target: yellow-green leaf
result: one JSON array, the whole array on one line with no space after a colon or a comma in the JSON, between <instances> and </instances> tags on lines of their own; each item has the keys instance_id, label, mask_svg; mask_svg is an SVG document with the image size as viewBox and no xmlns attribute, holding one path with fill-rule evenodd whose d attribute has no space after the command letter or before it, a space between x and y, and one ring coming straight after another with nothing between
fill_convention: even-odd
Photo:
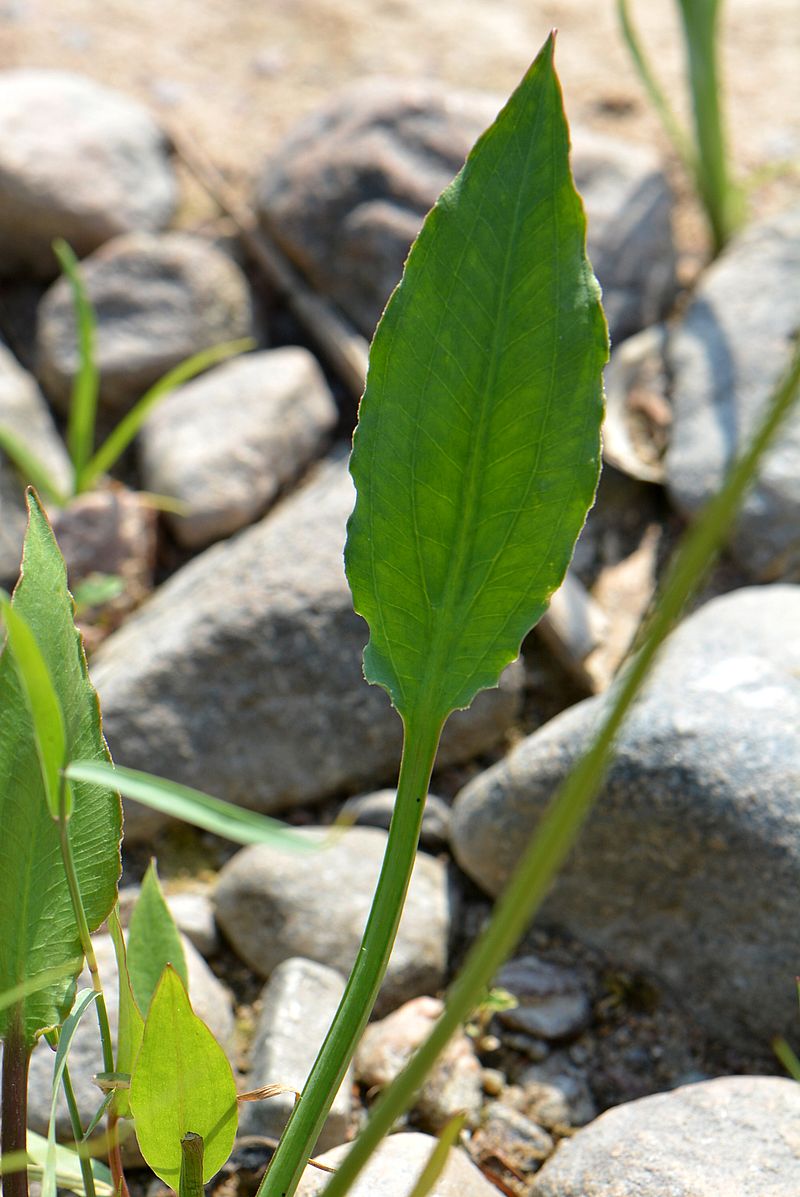
<instances>
[{"instance_id":1,"label":"yellow-green leaf","mask_svg":"<svg viewBox=\"0 0 800 1197\"><path fill-rule=\"evenodd\" d=\"M153 859L148 868L130 921L127 949L127 967L133 994L139 1009L146 1016L150 1002L167 964L172 965L188 990L188 973L181 939L160 887L156 865Z\"/></svg>"},{"instance_id":2,"label":"yellow-green leaf","mask_svg":"<svg viewBox=\"0 0 800 1197\"><path fill-rule=\"evenodd\" d=\"M139 1145L146 1162L165 1183L177 1190L182 1159L181 1140L188 1132L200 1135L204 1143L204 1181L208 1181L227 1159L231 1151L237 1128L236 1086L230 1064L208 1028L193 1012L184 986L174 969L167 967L152 1000L145 1025L143 1040L131 1081L130 1098Z\"/></svg>"}]
</instances>

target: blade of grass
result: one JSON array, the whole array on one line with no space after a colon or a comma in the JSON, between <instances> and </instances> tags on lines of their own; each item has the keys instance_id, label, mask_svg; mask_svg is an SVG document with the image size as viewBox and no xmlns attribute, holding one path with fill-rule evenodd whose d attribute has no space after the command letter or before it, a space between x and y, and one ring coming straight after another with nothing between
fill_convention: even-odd
<instances>
[{"instance_id":1,"label":"blade of grass","mask_svg":"<svg viewBox=\"0 0 800 1197\"><path fill-rule=\"evenodd\" d=\"M70 763L65 772L68 779L112 786L122 794L151 808L238 843L272 843L295 851L306 852L319 850L319 846L296 835L279 821L246 809L178 783L124 767L115 767L98 762L77 761Z\"/></svg>"},{"instance_id":2,"label":"blade of grass","mask_svg":"<svg viewBox=\"0 0 800 1197\"><path fill-rule=\"evenodd\" d=\"M447 1163L450 1150L457 1142L466 1120L466 1114L460 1113L450 1119L440 1134L438 1141L433 1149L423 1170L408 1197L427 1197L440 1177Z\"/></svg>"},{"instance_id":3,"label":"blade of grass","mask_svg":"<svg viewBox=\"0 0 800 1197\"><path fill-rule=\"evenodd\" d=\"M4 452L21 475L25 485L32 485L50 502L59 507L66 506L70 498L54 483L46 468L35 455L31 453L19 438L7 428L0 426L0 449Z\"/></svg>"},{"instance_id":4,"label":"blade of grass","mask_svg":"<svg viewBox=\"0 0 800 1197\"><path fill-rule=\"evenodd\" d=\"M47 1150L42 1181L42 1197L56 1197L56 1126L58 1098L66 1067L69 1050L82 1016L90 1004L97 1000L98 995L95 990L83 990L77 996L73 1010L61 1028L54 1065L51 1096L51 1105L47 1139Z\"/></svg>"},{"instance_id":5,"label":"blade of grass","mask_svg":"<svg viewBox=\"0 0 800 1197\"><path fill-rule=\"evenodd\" d=\"M78 259L66 241L58 238L53 244L53 250L72 292L76 320L79 367L73 382L67 431L67 446L73 466L76 492L81 474L93 451L99 387L99 374L96 362L96 316L80 274Z\"/></svg>"},{"instance_id":6,"label":"blade of grass","mask_svg":"<svg viewBox=\"0 0 800 1197\"><path fill-rule=\"evenodd\" d=\"M649 674L662 643L676 623L686 603L713 563L761 460L794 404L800 384L800 343L785 374L775 388L760 425L748 449L733 466L724 485L685 536L669 570L661 595L646 627L641 647L612 687L611 704L592 744L559 788L494 911L489 922L448 993L445 1010L428 1037L399 1076L385 1090L374 1107L367 1124L324 1191L325 1197L344 1197L375 1148L410 1104L436 1059L458 1027L466 1021L499 968L524 933L576 839L600 787L611 760L615 738L628 711Z\"/></svg>"},{"instance_id":7,"label":"blade of grass","mask_svg":"<svg viewBox=\"0 0 800 1197\"><path fill-rule=\"evenodd\" d=\"M204 349L191 356L169 371L150 388L145 393L114 429L103 444L77 474L76 489L79 493L91 488L100 476L108 471L131 443L152 410L168 393L210 367L226 359L254 348L256 342L251 338L243 338Z\"/></svg>"},{"instance_id":8,"label":"blade of grass","mask_svg":"<svg viewBox=\"0 0 800 1197\"><path fill-rule=\"evenodd\" d=\"M659 84L653 71L632 21L628 0L617 0L617 12L623 36L640 79L658 115L667 134L687 171L696 179L698 169L695 152L689 137L681 125Z\"/></svg>"}]
</instances>

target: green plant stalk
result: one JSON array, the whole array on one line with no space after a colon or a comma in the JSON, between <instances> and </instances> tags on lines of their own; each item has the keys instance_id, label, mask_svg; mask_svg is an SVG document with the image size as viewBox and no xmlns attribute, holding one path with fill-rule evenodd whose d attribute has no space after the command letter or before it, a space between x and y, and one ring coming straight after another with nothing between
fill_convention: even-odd
<instances>
[{"instance_id":1,"label":"green plant stalk","mask_svg":"<svg viewBox=\"0 0 800 1197\"><path fill-rule=\"evenodd\" d=\"M178 1197L203 1197L203 1168L204 1142L201 1136L192 1132L187 1132L181 1140L181 1149L182 1155L178 1193Z\"/></svg>"},{"instance_id":2,"label":"green plant stalk","mask_svg":"<svg viewBox=\"0 0 800 1197\"><path fill-rule=\"evenodd\" d=\"M99 393L99 374L96 362L95 342L96 338L96 317L80 274L78 260L70 246L62 238L53 242L53 249L72 292L77 328L79 367L73 383L67 430L67 445L74 472L74 491L78 493L81 474L92 453Z\"/></svg>"},{"instance_id":3,"label":"green plant stalk","mask_svg":"<svg viewBox=\"0 0 800 1197\"><path fill-rule=\"evenodd\" d=\"M589 748L560 787L497 904L490 922L477 942L448 995L445 1011L404 1070L383 1093L359 1137L324 1191L325 1197L343 1197L379 1143L410 1104L436 1059L458 1027L469 1017L488 985L529 924L576 839L596 797L612 755L614 739L628 711L652 668L657 652L723 544L727 530L762 457L791 409L800 383L800 350L797 346L790 367L772 395L766 414L748 450L734 465L724 485L686 535L667 576L662 595L650 619L641 647L615 685L613 704Z\"/></svg>"},{"instance_id":4,"label":"green plant stalk","mask_svg":"<svg viewBox=\"0 0 800 1197\"><path fill-rule=\"evenodd\" d=\"M738 222L738 192L731 182L722 111L717 49L717 22L721 5L719 0L678 0L684 29L689 82L692 98L697 151L695 155L697 187L704 203L712 231L715 254L719 253L734 231Z\"/></svg>"},{"instance_id":5,"label":"green plant stalk","mask_svg":"<svg viewBox=\"0 0 800 1197\"><path fill-rule=\"evenodd\" d=\"M441 723L431 723L423 712L409 716L406 726L396 803L380 875L360 948L338 1010L259 1189L256 1197L292 1197L368 1020L384 976L397 931L412 872L427 792L441 731Z\"/></svg>"},{"instance_id":6,"label":"green plant stalk","mask_svg":"<svg viewBox=\"0 0 800 1197\"><path fill-rule=\"evenodd\" d=\"M68 1066L65 1062L62 1078L62 1084L76 1146L83 1141L83 1129L77 1102L71 1080ZM86 1197L96 1197L94 1179L90 1157L79 1157L79 1164L83 1181Z\"/></svg>"}]
</instances>

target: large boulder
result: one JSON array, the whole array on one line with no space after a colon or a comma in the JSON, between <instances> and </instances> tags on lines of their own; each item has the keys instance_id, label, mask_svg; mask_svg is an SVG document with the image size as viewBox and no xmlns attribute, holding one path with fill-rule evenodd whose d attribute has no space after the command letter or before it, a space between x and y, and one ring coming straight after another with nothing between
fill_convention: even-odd
<instances>
[{"instance_id":1,"label":"large boulder","mask_svg":"<svg viewBox=\"0 0 800 1197\"><path fill-rule=\"evenodd\" d=\"M370 336L392 289L398 283L407 252L428 210L462 165L472 144L498 113L499 101L486 93L453 91L425 81L374 79L351 87L301 123L266 162L257 191L257 206L264 224L320 290L330 295L363 333ZM669 305L675 290L675 253L670 229L671 195L655 156L608 137L579 130L573 133L573 169L589 215L589 254L604 291L604 303L614 341L658 319Z\"/></svg>"},{"instance_id":2,"label":"large boulder","mask_svg":"<svg viewBox=\"0 0 800 1197\"><path fill-rule=\"evenodd\" d=\"M776 1034L794 1034L798 1017L794 975L800 953L796 898L800 881L800 586L743 589L714 600L687 619L672 636L648 686L622 729L615 759L582 835L552 888L540 916L600 948L621 964L648 970L666 982L718 1039L762 1045ZM554 792L588 744L610 699L606 696L578 703L519 744L505 759L470 782L456 798L450 841L459 864L492 895L500 893Z\"/></svg>"},{"instance_id":3,"label":"large boulder","mask_svg":"<svg viewBox=\"0 0 800 1197\"><path fill-rule=\"evenodd\" d=\"M615 1107L562 1143L532 1183L531 1197L702 1197L716 1193L728 1197L795 1197L800 1169L800 1086L790 1080L770 1077L735 1076L694 1084Z\"/></svg>"}]
</instances>

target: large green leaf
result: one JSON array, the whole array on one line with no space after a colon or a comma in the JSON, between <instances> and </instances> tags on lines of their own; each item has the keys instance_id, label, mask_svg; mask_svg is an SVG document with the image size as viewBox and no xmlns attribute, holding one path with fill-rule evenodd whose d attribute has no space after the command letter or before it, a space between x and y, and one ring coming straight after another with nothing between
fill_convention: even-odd
<instances>
[{"instance_id":1,"label":"large green leaf","mask_svg":"<svg viewBox=\"0 0 800 1197\"><path fill-rule=\"evenodd\" d=\"M145 1025L143 1041L131 1081L130 1100L135 1119L137 1140L146 1162L164 1182L177 1190L182 1159L181 1140L188 1132L202 1136L204 1143L204 1181L209 1180L229 1157L237 1127L236 1087L230 1064L205 1024L193 1013L185 988L174 969L167 967L152 1000Z\"/></svg>"},{"instance_id":2,"label":"large green leaf","mask_svg":"<svg viewBox=\"0 0 800 1197\"><path fill-rule=\"evenodd\" d=\"M475 146L459 176L437 201L411 251L403 277L376 331L351 465L359 497L349 526L345 563L357 611L368 620L371 636L364 656L366 677L384 686L405 721L417 709L428 723L469 704L479 689L493 685L562 580L597 484L602 403L601 370L607 358L607 334L597 286L585 254L585 216L570 175L568 133L549 40L498 119Z\"/></svg>"},{"instance_id":3,"label":"large green leaf","mask_svg":"<svg viewBox=\"0 0 800 1197\"><path fill-rule=\"evenodd\" d=\"M48 969L68 968L68 974L22 999L20 1007L23 1039L30 1046L42 1030L64 1021L74 997L74 978L82 967L83 956L59 847L58 827L49 814L32 719L9 649L0 656L0 961L0 991L9 990ZM107 761L108 755L101 731L97 697L90 683L80 639L74 625L65 567L46 518L34 493L28 492L29 524L24 546L22 576L13 596L13 605L32 631L61 704L68 754ZM121 807L117 794L106 786L73 783L74 806L68 832L89 929L98 927L114 905L120 866ZM0 1036L5 1036L18 1009L0 1009Z\"/></svg>"}]
</instances>

